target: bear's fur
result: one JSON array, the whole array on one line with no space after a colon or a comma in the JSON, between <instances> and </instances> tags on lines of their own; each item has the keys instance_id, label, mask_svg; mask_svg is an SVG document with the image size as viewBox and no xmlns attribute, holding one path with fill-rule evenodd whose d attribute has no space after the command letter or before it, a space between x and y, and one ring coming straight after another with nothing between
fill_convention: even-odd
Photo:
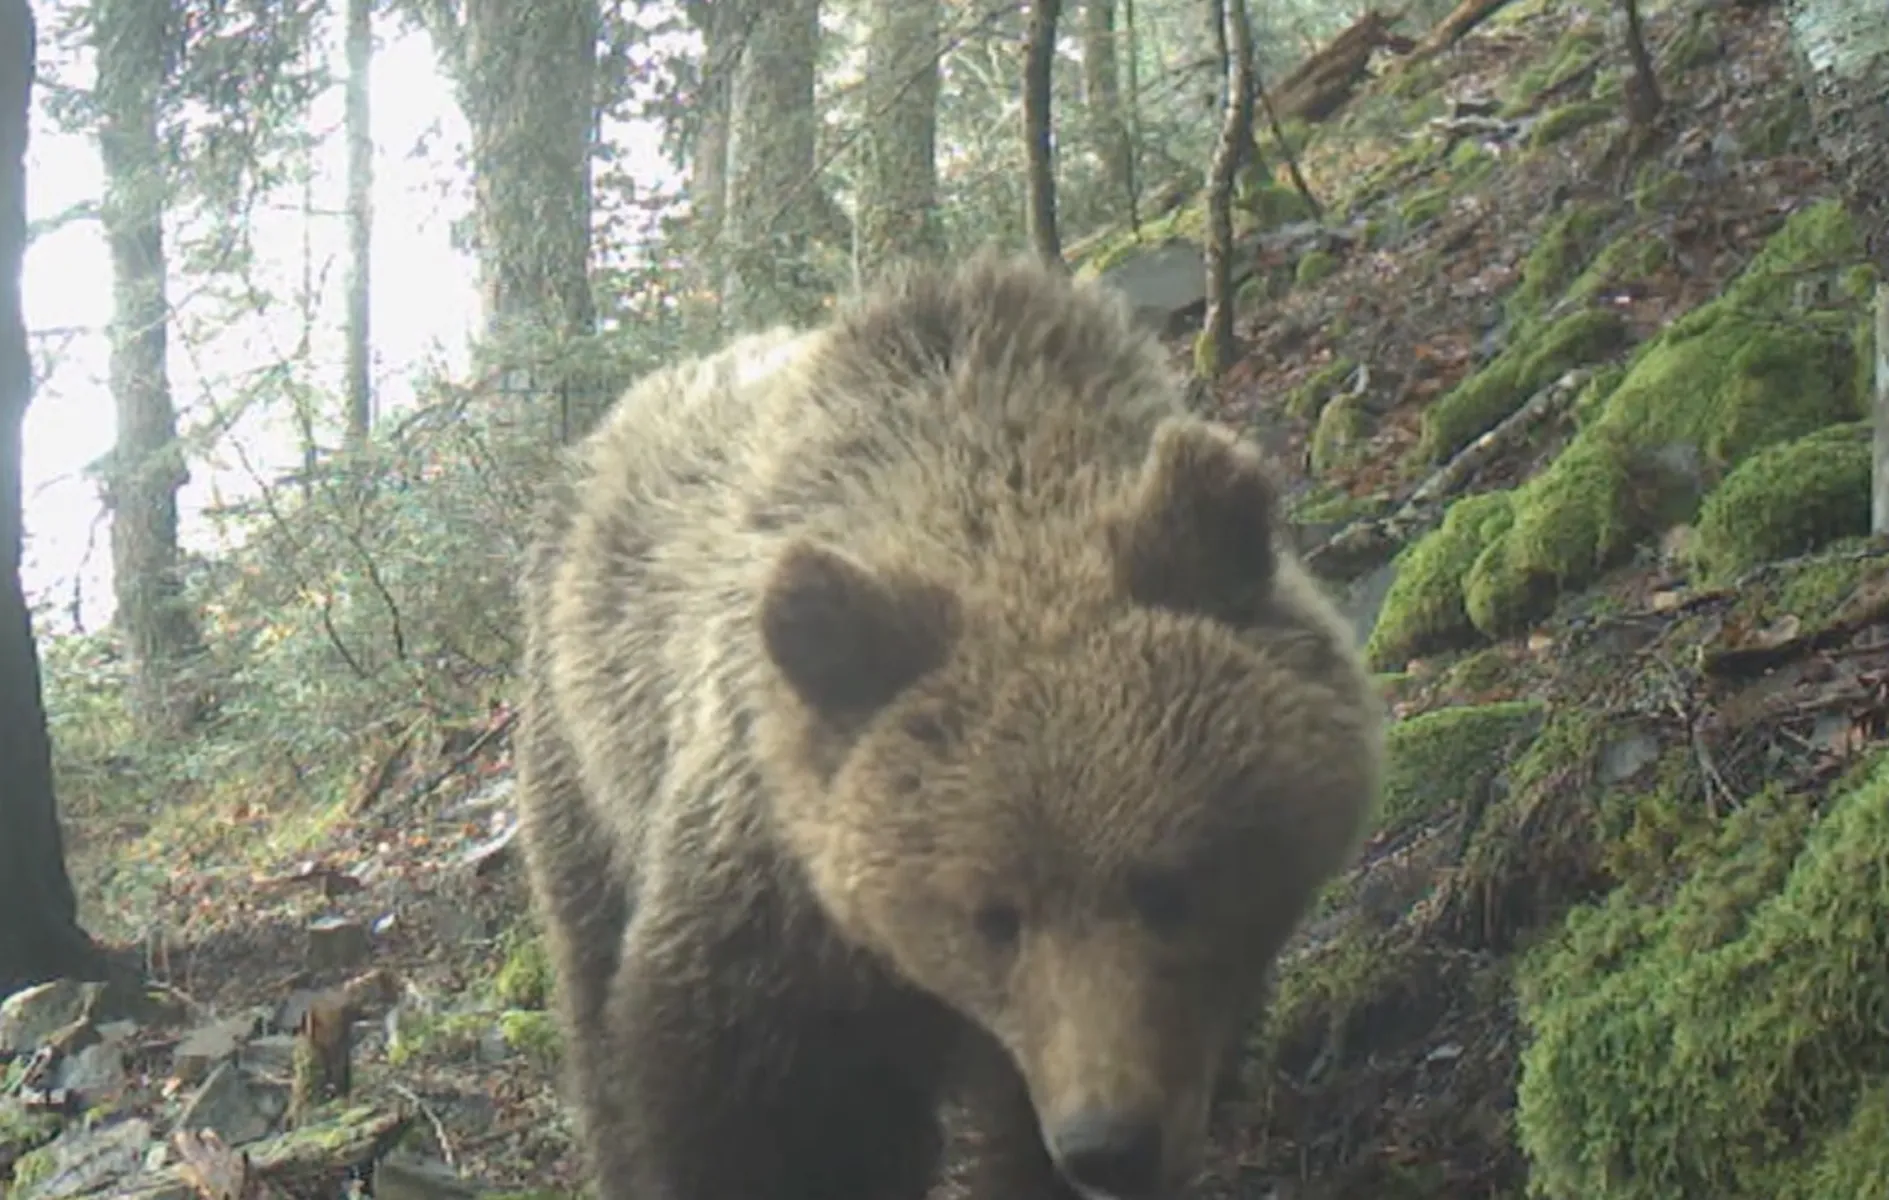
<instances>
[{"instance_id":1,"label":"bear's fur","mask_svg":"<svg viewBox=\"0 0 1889 1200\"><path fill-rule=\"evenodd\" d=\"M1377 788L1380 710L1349 633L1277 536L1275 489L1255 449L1183 410L1178 381L1114 294L1026 261L986 256L954 270L912 272L858 300L818 332L750 335L710 358L661 370L635 385L580 447L545 500L522 588L527 643L518 754L529 879L552 946L582 1134L604 1200L917 1200L938 1176L941 1099L961 1094L975 1127L972 1193L1007 1200L1170 1194L1197 1168L1217 1069L1258 999L1269 964L1321 885L1355 849Z\"/></svg>"}]
</instances>

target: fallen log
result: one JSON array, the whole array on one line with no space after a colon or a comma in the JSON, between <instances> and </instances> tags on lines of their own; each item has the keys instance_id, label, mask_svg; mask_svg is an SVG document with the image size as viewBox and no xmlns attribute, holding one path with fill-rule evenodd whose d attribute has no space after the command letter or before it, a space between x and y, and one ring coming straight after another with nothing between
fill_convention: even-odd
<instances>
[{"instance_id":1,"label":"fallen log","mask_svg":"<svg viewBox=\"0 0 1889 1200\"><path fill-rule=\"evenodd\" d=\"M1401 549L1440 524L1448 506L1482 469L1518 446L1538 426L1569 409L1592 373L1584 368L1576 368L1533 395L1519 409L1452 457L1450 461L1423 481L1392 515L1356 521L1304 555L1304 564L1314 575L1336 582L1349 583L1393 558Z\"/></svg>"}]
</instances>

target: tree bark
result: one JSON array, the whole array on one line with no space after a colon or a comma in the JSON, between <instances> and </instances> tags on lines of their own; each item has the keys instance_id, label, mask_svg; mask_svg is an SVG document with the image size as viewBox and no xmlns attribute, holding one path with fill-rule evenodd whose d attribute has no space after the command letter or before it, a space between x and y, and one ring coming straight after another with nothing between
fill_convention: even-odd
<instances>
[{"instance_id":1,"label":"tree bark","mask_svg":"<svg viewBox=\"0 0 1889 1200\"><path fill-rule=\"evenodd\" d=\"M27 239L25 213L25 161L35 49L34 24L27 0L0 0L0 556L0 755L6 771L0 782L0 937L0 997L36 982L58 977L99 978L103 973L102 955L77 921L75 895L67 873L53 787L51 755L35 639L20 572L23 546L22 425L33 387L21 298L22 263Z\"/></svg>"},{"instance_id":2,"label":"tree bark","mask_svg":"<svg viewBox=\"0 0 1889 1200\"><path fill-rule=\"evenodd\" d=\"M179 571L177 493L188 479L168 377L168 326L167 265L163 226L170 180L160 128L162 92L171 73L178 14L172 0L100 0L93 8L101 118L99 142L106 183L102 214L114 277L109 374L118 427L105 494L110 512L116 618L133 672L133 711L147 734L168 737L189 729L201 714L201 693L187 676L202 647L195 617L185 604Z\"/></svg>"},{"instance_id":3,"label":"tree bark","mask_svg":"<svg viewBox=\"0 0 1889 1200\"><path fill-rule=\"evenodd\" d=\"M1645 43L1638 0L1620 0L1622 12L1627 53L1631 69L1624 91L1626 115L1631 126L1640 131L1648 130L1663 108L1663 98L1654 65Z\"/></svg>"},{"instance_id":4,"label":"tree bark","mask_svg":"<svg viewBox=\"0 0 1889 1200\"><path fill-rule=\"evenodd\" d=\"M525 6L506 0L469 0L465 8L461 91L471 130L479 257L488 330L496 330L524 321L557 336L580 336L594 329L595 311L589 280L591 194L590 167L599 12L596 0L544 0Z\"/></svg>"},{"instance_id":5,"label":"tree bark","mask_svg":"<svg viewBox=\"0 0 1889 1200\"><path fill-rule=\"evenodd\" d=\"M1196 357L1201 375L1216 377L1237 355L1231 259L1233 242L1232 195L1243 152L1253 136L1254 48L1245 0L1224 0L1230 76L1225 92L1226 107L1208 181L1208 236L1204 252L1207 290L1203 353Z\"/></svg>"},{"instance_id":6,"label":"tree bark","mask_svg":"<svg viewBox=\"0 0 1889 1200\"><path fill-rule=\"evenodd\" d=\"M894 260L935 258L943 249L937 210L936 132L940 76L941 3L937 0L875 0L868 36L865 72L866 115L863 141L864 157L858 216L859 270L869 277Z\"/></svg>"},{"instance_id":7,"label":"tree bark","mask_svg":"<svg viewBox=\"0 0 1889 1200\"><path fill-rule=\"evenodd\" d=\"M745 42L747 20L739 0L708 0L691 8L691 16L703 38L703 55L695 115L696 125L689 161L688 193L691 223L690 238L698 257L695 272L699 284L719 288L723 276L716 257L727 208L732 81Z\"/></svg>"},{"instance_id":8,"label":"tree bark","mask_svg":"<svg viewBox=\"0 0 1889 1200\"><path fill-rule=\"evenodd\" d=\"M1093 143L1103 164L1108 193L1120 202L1122 215L1132 216L1136 207L1134 149L1124 115L1115 0L1085 0L1083 38L1083 70L1084 92Z\"/></svg>"},{"instance_id":9,"label":"tree bark","mask_svg":"<svg viewBox=\"0 0 1889 1200\"><path fill-rule=\"evenodd\" d=\"M727 268L724 310L733 328L751 329L779 322L799 323L817 315L824 290L812 274L809 257L818 235L830 229L826 196L816 171L818 117L814 106L820 36L818 0L773 0L757 6L734 77L730 125L728 198L722 241Z\"/></svg>"},{"instance_id":10,"label":"tree bark","mask_svg":"<svg viewBox=\"0 0 1889 1200\"><path fill-rule=\"evenodd\" d=\"M1061 0L1032 0L1027 37L1023 94L1023 110L1028 168L1028 224L1031 242L1037 254L1047 262L1063 265L1057 218L1057 191L1053 131L1052 98L1057 29Z\"/></svg>"},{"instance_id":11,"label":"tree bark","mask_svg":"<svg viewBox=\"0 0 1889 1200\"><path fill-rule=\"evenodd\" d=\"M373 142L370 117L370 70L372 58L372 0L346 0L346 39L348 70L345 117L348 147L347 202L350 251L346 335L347 434L350 441L362 446L368 439L373 417L371 365L371 275Z\"/></svg>"}]
</instances>

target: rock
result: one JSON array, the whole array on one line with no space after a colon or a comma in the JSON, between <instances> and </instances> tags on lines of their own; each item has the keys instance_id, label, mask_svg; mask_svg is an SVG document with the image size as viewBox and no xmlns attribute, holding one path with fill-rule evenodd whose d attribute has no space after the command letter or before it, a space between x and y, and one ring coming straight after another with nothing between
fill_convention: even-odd
<instances>
[{"instance_id":1,"label":"rock","mask_svg":"<svg viewBox=\"0 0 1889 1200\"><path fill-rule=\"evenodd\" d=\"M216 1067L234 1057L243 1040L242 1031L234 1021L225 1020L206 1025L193 1030L180 1041L173 1054L172 1073L186 1084L195 1084L206 1078Z\"/></svg>"},{"instance_id":2,"label":"rock","mask_svg":"<svg viewBox=\"0 0 1889 1200\"><path fill-rule=\"evenodd\" d=\"M108 1039L99 1041L63 1058L56 1073L57 1086L68 1090L75 1095L82 1107L91 1108L108 1103L122 1094L129 1083L122 1043Z\"/></svg>"},{"instance_id":3,"label":"rock","mask_svg":"<svg viewBox=\"0 0 1889 1200\"><path fill-rule=\"evenodd\" d=\"M36 1049L59 1031L77 1021L89 1009L99 986L61 978L14 993L0 1003L0 1054L26 1054Z\"/></svg>"},{"instance_id":4,"label":"rock","mask_svg":"<svg viewBox=\"0 0 1889 1200\"><path fill-rule=\"evenodd\" d=\"M289 1034L271 1034L250 1040L241 1049L241 1061L244 1066L255 1073L286 1078L292 1073L295 1038Z\"/></svg>"},{"instance_id":5,"label":"rock","mask_svg":"<svg viewBox=\"0 0 1889 1200\"><path fill-rule=\"evenodd\" d=\"M179 1129L206 1130L215 1132L225 1145L236 1146L259 1140L271 1132L272 1122L251 1092L248 1082L234 1062L224 1062L216 1067L187 1103L176 1124Z\"/></svg>"},{"instance_id":6,"label":"rock","mask_svg":"<svg viewBox=\"0 0 1889 1200\"><path fill-rule=\"evenodd\" d=\"M102 1192L116 1192L118 1183L138 1174L153 1143L151 1122L138 1116L121 1121L88 1127L73 1124L57 1139L34 1153L33 1183L14 1189L13 1200L54 1200Z\"/></svg>"},{"instance_id":7,"label":"rock","mask_svg":"<svg viewBox=\"0 0 1889 1200\"><path fill-rule=\"evenodd\" d=\"M306 964L313 971L358 967L370 954L370 939L366 927L358 922L337 916L315 919L307 927Z\"/></svg>"},{"instance_id":8,"label":"rock","mask_svg":"<svg viewBox=\"0 0 1889 1200\"><path fill-rule=\"evenodd\" d=\"M1610 785L1626 781L1657 761L1662 753L1659 739L1643 730L1633 729L1611 739L1601 748L1597 773L1600 782Z\"/></svg>"}]
</instances>

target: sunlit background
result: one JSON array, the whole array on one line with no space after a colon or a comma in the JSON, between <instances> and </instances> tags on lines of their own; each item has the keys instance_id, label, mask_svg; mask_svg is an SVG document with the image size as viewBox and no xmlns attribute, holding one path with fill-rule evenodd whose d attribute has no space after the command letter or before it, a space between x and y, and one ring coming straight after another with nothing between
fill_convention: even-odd
<instances>
[{"instance_id":1,"label":"sunlit background","mask_svg":"<svg viewBox=\"0 0 1889 1200\"><path fill-rule=\"evenodd\" d=\"M111 449L116 425L107 376L112 274L103 230L95 218L55 219L99 202L104 181L96 141L89 135L61 132L46 112L46 88L36 88L28 161L28 220L40 232L28 248L22 286L38 388L25 422L25 585L40 610L41 635L69 630L74 612L88 629L109 619L112 609L108 529L96 480L84 469ZM371 360L378 419L414 403L416 380L428 369L462 370L480 314L475 260L452 244L451 224L471 210L465 122L425 33L390 30L378 36L371 72L374 161ZM183 432L203 423L260 372L293 358L302 333L305 258L314 298L313 347L306 360L337 418L342 409L346 262L344 96L345 61L338 22L328 22L325 49L338 84L314 101L310 130L319 135L308 194L299 182L276 190L256 210L254 233L260 259L252 275L275 303L232 319L222 301L206 312L173 266L170 378ZM256 494L267 482L299 466L301 451L290 419L278 411L240 417L213 451L190 458L191 479L179 494L181 547L214 553L221 535L204 514L216 505ZM643 174L667 177L655 129L620 125L603 131ZM82 87L91 83L90 60L62 59L42 15L41 66Z\"/></svg>"}]
</instances>

